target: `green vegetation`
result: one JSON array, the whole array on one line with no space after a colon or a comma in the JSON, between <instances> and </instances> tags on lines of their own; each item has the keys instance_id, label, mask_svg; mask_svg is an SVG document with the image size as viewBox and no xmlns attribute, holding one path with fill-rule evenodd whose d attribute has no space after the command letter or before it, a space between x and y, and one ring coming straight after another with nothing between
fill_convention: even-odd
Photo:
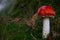
<instances>
[{"instance_id":1,"label":"green vegetation","mask_svg":"<svg viewBox=\"0 0 60 40\"><path fill-rule=\"evenodd\" d=\"M26 24L24 20L28 20L37 12L38 8L44 5L49 5L53 6L56 12L56 15L54 19L51 18L51 29L53 26L53 30L57 32L58 33L60 33L60 29L59 31L60 27L60 2L59 4L60 0L15 0L17 1L14 0L13 5L14 6L12 6L6 10L5 10L4 14L5 13L1 18L0 16L0 40L42 40L42 19L38 19L37 18L36 23L35 27L36 26L35 28L37 29L32 29L31 27ZM21 18L21 21L15 22L17 21L11 22L11 20L14 20L16 18ZM57 37L53 39L59 40L60 38L59 37L57 38ZM9 20L9 21L8 22L8 20Z\"/></svg>"}]
</instances>

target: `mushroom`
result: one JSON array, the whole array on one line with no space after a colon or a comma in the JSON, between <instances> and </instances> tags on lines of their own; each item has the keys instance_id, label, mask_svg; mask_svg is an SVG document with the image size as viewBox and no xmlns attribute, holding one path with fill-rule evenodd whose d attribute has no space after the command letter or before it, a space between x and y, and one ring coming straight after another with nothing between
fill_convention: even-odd
<instances>
[{"instance_id":1,"label":"mushroom","mask_svg":"<svg viewBox=\"0 0 60 40\"><path fill-rule=\"evenodd\" d=\"M53 6L45 5L41 7L40 7L38 11L38 16L42 17L43 19L43 33L42 37L45 38L47 38L50 32L50 18L55 16L55 10L51 7Z\"/></svg>"}]
</instances>

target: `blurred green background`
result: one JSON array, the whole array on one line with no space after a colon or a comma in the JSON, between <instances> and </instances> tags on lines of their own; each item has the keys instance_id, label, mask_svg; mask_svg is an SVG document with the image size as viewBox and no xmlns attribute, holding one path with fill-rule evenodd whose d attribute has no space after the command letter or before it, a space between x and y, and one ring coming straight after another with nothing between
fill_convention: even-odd
<instances>
[{"instance_id":1,"label":"blurred green background","mask_svg":"<svg viewBox=\"0 0 60 40\"><path fill-rule=\"evenodd\" d=\"M41 6L43 6L43 5L51 5L55 10L56 11L56 15L54 19L51 18L50 22L51 21L51 29L53 27L53 29L55 32L60 33L60 30L59 29L60 29L60 0L14 0L14 2L12 3L13 5L10 6L8 9L1 13L4 13L4 15L1 15L1 17L0 17L0 40L42 40L42 19L38 19L38 20L36 20L36 25L35 25L36 27L35 27L36 29L32 29L30 26L27 25L24 20L22 20L22 19L29 20L37 12L38 8L40 8ZM12 19L14 21L15 18L21 18L21 21L19 21L17 22L15 21L15 22L11 22ZM60 38L58 37L53 38L56 40L60 40ZM8 21L8 20L10 20ZM36 29L38 29L36 30Z\"/></svg>"}]
</instances>

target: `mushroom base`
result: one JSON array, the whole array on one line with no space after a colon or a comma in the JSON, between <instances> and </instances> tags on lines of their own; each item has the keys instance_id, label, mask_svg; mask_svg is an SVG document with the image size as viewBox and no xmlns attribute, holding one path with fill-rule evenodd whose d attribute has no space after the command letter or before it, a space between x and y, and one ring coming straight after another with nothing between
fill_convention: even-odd
<instances>
[{"instance_id":1,"label":"mushroom base","mask_svg":"<svg viewBox=\"0 0 60 40\"><path fill-rule=\"evenodd\" d=\"M45 18L44 20L43 18L43 33L42 37L45 38L47 38L50 32L50 25L49 18Z\"/></svg>"}]
</instances>

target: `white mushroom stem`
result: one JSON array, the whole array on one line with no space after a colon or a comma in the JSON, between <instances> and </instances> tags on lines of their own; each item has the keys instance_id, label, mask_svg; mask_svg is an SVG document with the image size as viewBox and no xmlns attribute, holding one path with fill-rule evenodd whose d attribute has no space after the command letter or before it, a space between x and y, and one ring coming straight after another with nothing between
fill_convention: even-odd
<instances>
[{"instance_id":1,"label":"white mushroom stem","mask_svg":"<svg viewBox=\"0 0 60 40\"><path fill-rule=\"evenodd\" d=\"M50 23L49 18L44 18L43 21L43 33L42 37L44 38L48 38L47 37L50 32Z\"/></svg>"}]
</instances>

